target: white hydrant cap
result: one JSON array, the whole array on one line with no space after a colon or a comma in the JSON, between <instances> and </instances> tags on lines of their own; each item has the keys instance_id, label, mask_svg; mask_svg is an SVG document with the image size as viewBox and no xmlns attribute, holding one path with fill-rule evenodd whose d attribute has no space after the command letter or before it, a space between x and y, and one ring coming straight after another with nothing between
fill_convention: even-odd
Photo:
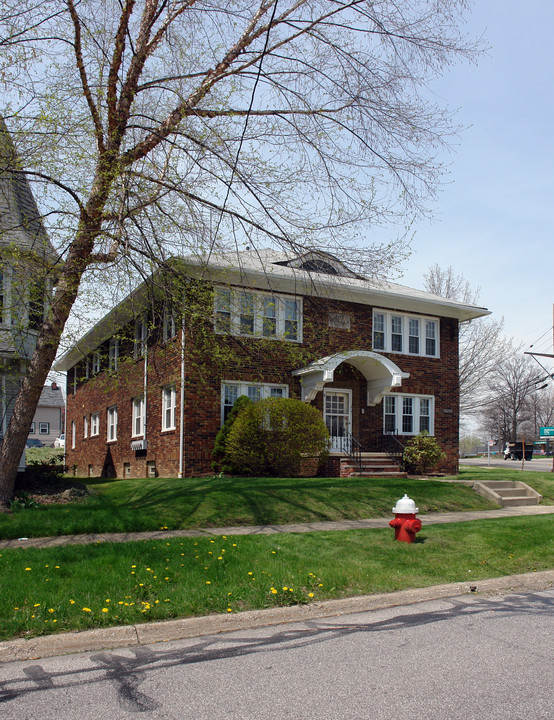
<instances>
[{"instance_id":1,"label":"white hydrant cap","mask_svg":"<svg viewBox=\"0 0 554 720\"><path fill-rule=\"evenodd\" d=\"M396 506L392 510L393 513L412 514L417 513L419 509L415 506L415 502L411 499L405 494L403 498L397 501Z\"/></svg>"}]
</instances>

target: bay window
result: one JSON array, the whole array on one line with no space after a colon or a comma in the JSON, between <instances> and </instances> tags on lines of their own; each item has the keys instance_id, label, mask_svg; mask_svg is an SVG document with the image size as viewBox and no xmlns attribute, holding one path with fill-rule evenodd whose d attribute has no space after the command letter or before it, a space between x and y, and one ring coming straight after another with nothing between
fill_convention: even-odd
<instances>
[{"instance_id":1,"label":"bay window","mask_svg":"<svg viewBox=\"0 0 554 720\"><path fill-rule=\"evenodd\" d=\"M429 435L434 435L434 397L429 396L405 395L395 394L385 395L383 401L383 429L386 434L405 435L416 435L425 430Z\"/></svg>"}]
</instances>

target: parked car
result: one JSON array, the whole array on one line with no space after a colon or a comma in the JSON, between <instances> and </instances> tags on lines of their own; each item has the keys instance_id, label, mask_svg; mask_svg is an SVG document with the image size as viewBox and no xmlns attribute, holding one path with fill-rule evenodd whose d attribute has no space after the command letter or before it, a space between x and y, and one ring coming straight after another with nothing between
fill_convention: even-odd
<instances>
[{"instance_id":1,"label":"parked car","mask_svg":"<svg viewBox=\"0 0 554 720\"><path fill-rule=\"evenodd\" d=\"M38 439L34 438L28 438L26 441L26 446L27 448L36 447L44 447L44 443L42 442Z\"/></svg>"},{"instance_id":2,"label":"parked car","mask_svg":"<svg viewBox=\"0 0 554 720\"><path fill-rule=\"evenodd\" d=\"M55 439L54 444L54 448L65 448L65 434L61 434L58 438Z\"/></svg>"}]
</instances>

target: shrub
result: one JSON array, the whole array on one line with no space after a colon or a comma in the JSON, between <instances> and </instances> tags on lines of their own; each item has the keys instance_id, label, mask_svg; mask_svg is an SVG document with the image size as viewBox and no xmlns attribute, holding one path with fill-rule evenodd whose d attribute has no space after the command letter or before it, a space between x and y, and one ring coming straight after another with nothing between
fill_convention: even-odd
<instances>
[{"instance_id":1,"label":"shrub","mask_svg":"<svg viewBox=\"0 0 554 720\"><path fill-rule=\"evenodd\" d=\"M427 472L433 468L440 462L446 458L446 456L437 443L436 439L424 431L413 438L406 446L403 453L403 461L406 471L412 474L420 475Z\"/></svg>"},{"instance_id":2,"label":"shrub","mask_svg":"<svg viewBox=\"0 0 554 720\"><path fill-rule=\"evenodd\" d=\"M320 413L315 407L295 399L271 398L246 406L239 414L229 432L227 439L225 460L232 472L245 475L268 476L299 476L301 469L301 463L304 456L319 457L327 451L329 439L328 431Z\"/></svg>"},{"instance_id":3,"label":"shrub","mask_svg":"<svg viewBox=\"0 0 554 720\"><path fill-rule=\"evenodd\" d=\"M212 467L215 472L226 471L224 458L225 460L227 438L232 427L238 415L244 407L252 404L252 402L247 396L243 395L238 397L216 437L212 454L213 460Z\"/></svg>"}]
</instances>

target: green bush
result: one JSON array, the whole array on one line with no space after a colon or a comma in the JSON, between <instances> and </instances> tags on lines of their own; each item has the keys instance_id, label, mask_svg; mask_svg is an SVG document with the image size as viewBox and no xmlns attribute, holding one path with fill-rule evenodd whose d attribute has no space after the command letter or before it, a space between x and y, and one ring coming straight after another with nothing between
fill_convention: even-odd
<instances>
[{"instance_id":1,"label":"green bush","mask_svg":"<svg viewBox=\"0 0 554 720\"><path fill-rule=\"evenodd\" d=\"M440 462L446 458L446 456L437 443L436 439L424 431L413 438L406 446L403 453L403 462L405 470L409 473L419 475L423 474L431 470Z\"/></svg>"},{"instance_id":2,"label":"green bush","mask_svg":"<svg viewBox=\"0 0 554 720\"><path fill-rule=\"evenodd\" d=\"M225 461L227 437L238 415L244 407L252 404L252 402L247 396L243 395L238 397L216 437L212 454L213 460L212 467L215 472L226 471L226 465Z\"/></svg>"},{"instance_id":3,"label":"green bush","mask_svg":"<svg viewBox=\"0 0 554 720\"><path fill-rule=\"evenodd\" d=\"M329 434L320 412L314 407L298 400L282 398L270 398L244 407L236 419L229 432L226 443L225 462L231 472L242 475L291 477L300 475L302 471L302 460L304 456L320 458L328 450Z\"/></svg>"}]
</instances>

